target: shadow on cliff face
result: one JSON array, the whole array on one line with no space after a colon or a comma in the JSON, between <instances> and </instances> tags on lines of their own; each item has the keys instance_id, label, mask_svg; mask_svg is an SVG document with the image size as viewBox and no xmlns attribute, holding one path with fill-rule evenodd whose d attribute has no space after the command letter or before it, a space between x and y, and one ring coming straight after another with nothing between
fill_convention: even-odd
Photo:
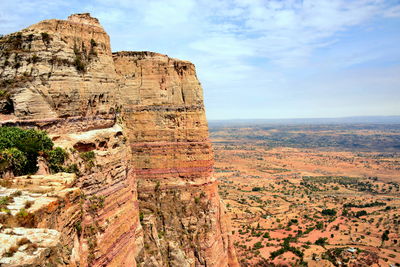
<instances>
[{"instance_id":1,"label":"shadow on cliff face","mask_svg":"<svg viewBox=\"0 0 400 267\"><path fill-rule=\"evenodd\" d=\"M96 145L93 143L89 142L87 143L79 142L77 143L73 146L75 150L76 149L79 152L87 152L92 151L96 149Z\"/></svg>"},{"instance_id":2,"label":"shadow on cliff face","mask_svg":"<svg viewBox=\"0 0 400 267\"><path fill-rule=\"evenodd\" d=\"M14 112L14 104L12 100L9 96L7 96L0 100L0 113L3 114L7 115L15 113ZM0 92L0 98L1 98L1 90Z\"/></svg>"}]
</instances>

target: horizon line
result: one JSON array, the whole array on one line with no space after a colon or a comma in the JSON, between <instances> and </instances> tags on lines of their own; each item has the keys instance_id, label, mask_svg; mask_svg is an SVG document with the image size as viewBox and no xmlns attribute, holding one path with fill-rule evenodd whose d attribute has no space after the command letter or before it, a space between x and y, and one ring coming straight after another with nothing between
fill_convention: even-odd
<instances>
[{"instance_id":1,"label":"horizon line","mask_svg":"<svg viewBox=\"0 0 400 267\"><path fill-rule=\"evenodd\" d=\"M207 118L208 121L221 121L240 120L305 120L310 119L308 120L319 119L342 119L363 118L391 118L396 117L400 118L400 115L363 115L361 116L353 116L333 117L295 117L275 118L233 118L219 119Z\"/></svg>"}]
</instances>

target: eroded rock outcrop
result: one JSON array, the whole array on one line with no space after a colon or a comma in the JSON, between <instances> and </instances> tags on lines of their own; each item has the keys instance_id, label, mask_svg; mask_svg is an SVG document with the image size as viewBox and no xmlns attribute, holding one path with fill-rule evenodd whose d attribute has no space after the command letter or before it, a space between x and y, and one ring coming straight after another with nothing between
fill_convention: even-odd
<instances>
[{"instance_id":1,"label":"eroded rock outcrop","mask_svg":"<svg viewBox=\"0 0 400 267\"><path fill-rule=\"evenodd\" d=\"M202 88L197 78L194 65L190 62L174 59L162 54L150 52L118 52L113 55L117 73L121 78L119 82L121 92L124 97L121 101L123 105L122 113L125 120L125 128L133 155L133 164L138 181L138 196L146 247L139 256L139 260L147 265L166 266L191 266L195 265L214 266L227 266L229 258L235 259L230 254L233 250L223 218L224 214L217 190L217 185L212 175L213 156L208 136L208 129L204 110Z\"/></svg>"},{"instance_id":2,"label":"eroded rock outcrop","mask_svg":"<svg viewBox=\"0 0 400 267\"><path fill-rule=\"evenodd\" d=\"M40 209L30 210L33 215L32 225L18 225L12 214L4 214L3 226L24 227L28 229L51 229L61 239L47 248L58 261L58 265L88 266L238 266L230 236L229 223L218 195L217 184L212 175L213 157L204 110L202 90L192 63L151 52L120 52L112 54L108 36L97 20L88 14L75 14L64 20L46 20L0 39L0 116L2 125L38 128L49 132L55 144L69 151L69 162L75 166L75 174L42 175L11 178L6 186L24 191L24 195L35 194L42 200Z\"/></svg>"},{"instance_id":3,"label":"eroded rock outcrop","mask_svg":"<svg viewBox=\"0 0 400 267\"><path fill-rule=\"evenodd\" d=\"M86 15L71 15L68 20L46 20L18 32L3 37L0 42L1 57L0 62L1 88L8 94L1 97L12 102L7 110L2 110L3 120L42 120L42 128L52 132L62 131L67 132L81 131L112 126L115 121L115 110L118 106L115 97L116 79L108 36L96 20ZM87 19L89 23L81 23Z\"/></svg>"}]
</instances>

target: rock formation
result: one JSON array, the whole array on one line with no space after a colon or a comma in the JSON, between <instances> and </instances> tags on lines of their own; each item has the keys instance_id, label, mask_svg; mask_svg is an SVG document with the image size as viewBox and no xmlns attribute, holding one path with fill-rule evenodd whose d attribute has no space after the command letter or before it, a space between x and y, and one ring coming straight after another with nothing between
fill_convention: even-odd
<instances>
[{"instance_id":1,"label":"rock formation","mask_svg":"<svg viewBox=\"0 0 400 267\"><path fill-rule=\"evenodd\" d=\"M75 14L64 20L46 20L0 39L0 117L2 125L46 130L55 144L69 151L69 162L76 167L75 174L68 173L33 175L2 179L3 187L0 196L13 196L17 187L22 196L14 197L14 203L28 200L32 202L27 211L31 219L28 224L17 219L17 213L1 214L0 241L11 240L2 252L1 264L33 265L46 261L57 265L88 266L238 266L230 236L229 223L218 194L217 184L212 175L213 157L204 110L202 90L192 63L151 52L111 52L109 37L96 19L87 14ZM29 246L40 235L48 237L49 244ZM21 236L15 237L13 229L18 229L29 242L22 245ZM8 250L19 244L18 250L12 253ZM45 253L35 253L43 247Z\"/></svg>"}]
</instances>

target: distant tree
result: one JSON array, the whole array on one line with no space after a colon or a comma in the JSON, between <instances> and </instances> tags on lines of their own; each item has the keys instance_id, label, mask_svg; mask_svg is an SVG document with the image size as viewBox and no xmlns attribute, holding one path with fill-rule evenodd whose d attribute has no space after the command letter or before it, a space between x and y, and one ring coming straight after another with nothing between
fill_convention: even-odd
<instances>
[{"instance_id":1,"label":"distant tree","mask_svg":"<svg viewBox=\"0 0 400 267\"><path fill-rule=\"evenodd\" d=\"M389 230L385 230L381 237L382 243L381 245L383 245L384 241L388 241L389 239L389 235L388 237L389 233Z\"/></svg>"},{"instance_id":2,"label":"distant tree","mask_svg":"<svg viewBox=\"0 0 400 267\"><path fill-rule=\"evenodd\" d=\"M323 245L327 244L327 240L326 236L325 238L320 237L322 238L317 239L315 242L316 245L325 246Z\"/></svg>"},{"instance_id":3,"label":"distant tree","mask_svg":"<svg viewBox=\"0 0 400 267\"><path fill-rule=\"evenodd\" d=\"M348 215L348 210L347 209L343 209L342 214L342 216L347 217Z\"/></svg>"},{"instance_id":4,"label":"distant tree","mask_svg":"<svg viewBox=\"0 0 400 267\"><path fill-rule=\"evenodd\" d=\"M256 242L253 246L254 249L259 249L263 247L262 243L260 242Z\"/></svg>"},{"instance_id":5,"label":"distant tree","mask_svg":"<svg viewBox=\"0 0 400 267\"><path fill-rule=\"evenodd\" d=\"M355 215L355 217L359 218L359 217L367 215L367 212L364 210L360 210L362 211L357 211Z\"/></svg>"},{"instance_id":6,"label":"distant tree","mask_svg":"<svg viewBox=\"0 0 400 267\"><path fill-rule=\"evenodd\" d=\"M335 216L337 214L336 210L332 209L325 209L321 211L322 215L333 216Z\"/></svg>"}]
</instances>

